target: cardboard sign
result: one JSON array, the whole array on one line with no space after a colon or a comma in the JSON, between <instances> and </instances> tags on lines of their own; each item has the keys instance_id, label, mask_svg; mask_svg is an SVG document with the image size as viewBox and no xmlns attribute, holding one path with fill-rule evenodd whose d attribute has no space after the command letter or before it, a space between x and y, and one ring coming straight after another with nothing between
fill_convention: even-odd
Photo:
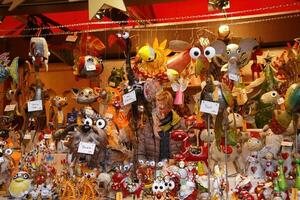
<instances>
[{"instance_id":1,"label":"cardboard sign","mask_svg":"<svg viewBox=\"0 0 300 200\"><path fill-rule=\"evenodd\" d=\"M136 95L135 90L132 91L123 95L123 105L127 105L136 101L137 99L136 100Z\"/></svg>"},{"instance_id":2,"label":"cardboard sign","mask_svg":"<svg viewBox=\"0 0 300 200\"><path fill-rule=\"evenodd\" d=\"M75 35L69 35L66 37L66 41L69 42L76 42L77 38L79 38ZM70 1L71 0L69 0L69 1Z\"/></svg>"},{"instance_id":3,"label":"cardboard sign","mask_svg":"<svg viewBox=\"0 0 300 200\"><path fill-rule=\"evenodd\" d=\"M79 145L78 149L78 153L89 154L89 155L93 155L95 150L96 144L92 143L84 142L80 142Z\"/></svg>"},{"instance_id":4,"label":"cardboard sign","mask_svg":"<svg viewBox=\"0 0 300 200\"><path fill-rule=\"evenodd\" d=\"M27 133L25 134L23 139L26 140L31 140L31 134L29 133Z\"/></svg>"},{"instance_id":5,"label":"cardboard sign","mask_svg":"<svg viewBox=\"0 0 300 200\"><path fill-rule=\"evenodd\" d=\"M239 76L235 74L229 73L229 76L228 74L229 79L235 81L239 81Z\"/></svg>"},{"instance_id":6,"label":"cardboard sign","mask_svg":"<svg viewBox=\"0 0 300 200\"><path fill-rule=\"evenodd\" d=\"M10 105L6 105L4 111L5 112L7 112L14 111L16 107L16 104L12 104Z\"/></svg>"},{"instance_id":7,"label":"cardboard sign","mask_svg":"<svg viewBox=\"0 0 300 200\"><path fill-rule=\"evenodd\" d=\"M287 146L292 147L293 146L293 142L286 141L282 141L281 144L281 146Z\"/></svg>"},{"instance_id":8,"label":"cardboard sign","mask_svg":"<svg viewBox=\"0 0 300 200\"><path fill-rule=\"evenodd\" d=\"M283 104L284 102L284 98L282 97L278 99L277 102L279 105Z\"/></svg>"},{"instance_id":9,"label":"cardboard sign","mask_svg":"<svg viewBox=\"0 0 300 200\"><path fill-rule=\"evenodd\" d=\"M26 104L28 104L28 112L40 111L43 110L42 100L37 100L33 101L30 101Z\"/></svg>"},{"instance_id":10,"label":"cardboard sign","mask_svg":"<svg viewBox=\"0 0 300 200\"><path fill-rule=\"evenodd\" d=\"M95 71L96 69L96 67L94 63L92 62L86 62L85 65L86 70L89 71Z\"/></svg>"},{"instance_id":11,"label":"cardboard sign","mask_svg":"<svg viewBox=\"0 0 300 200\"><path fill-rule=\"evenodd\" d=\"M203 100L201 101L200 112L216 115L218 114L219 107L219 103Z\"/></svg>"},{"instance_id":12,"label":"cardboard sign","mask_svg":"<svg viewBox=\"0 0 300 200\"><path fill-rule=\"evenodd\" d=\"M44 137L44 139L51 139L52 137L52 135L50 134L45 134Z\"/></svg>"}]
</instances>

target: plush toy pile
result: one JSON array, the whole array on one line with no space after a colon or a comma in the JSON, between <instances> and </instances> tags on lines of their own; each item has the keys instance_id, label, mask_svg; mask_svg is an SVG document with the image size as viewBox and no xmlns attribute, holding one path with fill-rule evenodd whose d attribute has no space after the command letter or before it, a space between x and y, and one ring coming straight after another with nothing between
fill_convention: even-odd
<instances>
[{"instance_id":1,"label":"plush toy pile","mask_svg":"<svg viewBox=\"0 0 300 200\"><path fill-rule=\"evenodd\" d=\"M124 198L147 199L176 199L185 200L208 199L239 199L243 200L288 199L300 199L300 168L299 145L300 84L299 80L300 64L300 48L298 43L288 46L281 55L274 57L258 48L258 42L253 39L242 39L237 43L231 43L229 38L212 41L198 35L191 44L182 40L162 41L154 40L153 45L148 44L138 49L136 56L131 57L131 41L129 33L123 32L108 37L109 48L118 45L125 55L125 62L123 66L112 68L110 77L100 77L106 65L100 57L105 46L96 36L83 34L80 39L74 52L74 75L76 79L102 79L102 84L97 87L69 88L62 94L58 94L49 86L43 84L39 70L44 65L48 68L49 51L46 39L39 37L33 37L30 42L30 53L34 69L28 60L28 71L35 75L31 85L24 79L20 88L18 72L18 57L11 61L7 53L0 55L0 82L12 79L11 88L7 93L8 103L1 118L0 143L0 184L4 196L22 199L120 199ZM64 111L71 95L77 105L70 114ZM244 82L247 66L252 69L252 82ZM191 94L190 88L198 89L196 93ZM21 95L26 103L20 104ZM25 83L26 91L21 89Z\"/></svg>"}]
</instances>

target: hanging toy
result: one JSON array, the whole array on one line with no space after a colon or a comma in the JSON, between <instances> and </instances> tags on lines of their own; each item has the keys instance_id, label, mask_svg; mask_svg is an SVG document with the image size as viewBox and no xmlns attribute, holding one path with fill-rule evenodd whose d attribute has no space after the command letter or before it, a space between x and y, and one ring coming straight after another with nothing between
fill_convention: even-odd
<instances>
[{"instance_id":1,"label":"hanging toy","mask_svg":"<svg viewBox=\"0 0 300 200\"><path fill-rule=\"evenodd\" d=\"M156 78L164 80L168 79L167 78L165 74L167 68L166 64L167 60L167 56L171 53L171 50L166 48L167 40L165 40L161 43L159 43L157 38L155 38L152 48L150 45L146 45L139 49L135 59L135 61L132 69L137 74L145 78Z\"/></svg>"},{"instance_id":2,"label":"hanging toy","mask_svg":"<svg viewBox=\"0 0 300 200\"><path fill-rule=\"evenodd\" d=\"M76 77L76 79L81 78L89 78L96 77L102 73L104 68L103 64L101 59L99 59L96 57L88 55L89 56L80 56L78 60L76 62L75 60L75 65L73 67L74 71L73 73Z\"/></svg>"},{"instance_id":3,"label":"hanging toy","mask_svg":"<svg viewBox=\"0 0 300 200\"><path fill-rule=\"evenodd\" d=\"M174 103L176 105L180 105L184 104L184 91L186 90L189 83L189 78L181 78L183 77L179 78L176 82L171 83L172 90L177 93L176 94L175 96Z\"/></svg>"},{"instance_id":4,"label":"hanging toy","mask_svg":"<svg viewBox=\"0 0 300 200\"><path fill-rule=\"evenodd\" d=\"M14 83L18 83L18 63L19 57L14 58L10 65L9 64L10 61L8 55L9 57L9 53L3 53L1 54L0 55L0 83L4 82L8 77L11 77Z\"/></svg>"},{"instance_id":5,"label":"hanging toy","mask_svg":"<svg viewBox=\"0 0 300 200\"><path fill-rule=\"evenodd\" d=\"M46 71L48 71L48 64L50 53L48 47L47 41L42 37L32 37L30 41L30 49L29 56L31 57L35 71L39 71L39 67L40 69L42 66L42 64L44 64L46 68Z\"/></svg>"}]
</instances>

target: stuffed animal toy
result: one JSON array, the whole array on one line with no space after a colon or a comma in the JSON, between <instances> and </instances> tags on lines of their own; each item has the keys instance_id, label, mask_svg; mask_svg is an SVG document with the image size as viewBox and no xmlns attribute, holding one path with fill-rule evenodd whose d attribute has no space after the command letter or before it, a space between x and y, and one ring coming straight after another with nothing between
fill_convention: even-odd
<instances>
[{"instance_id":1,"label":"stuffed animal toy","mask_svg":"<svg viewBox=\"0 0 300 200\"><path fill-rule=\"evenodd\" d=\"M13 198L23 198L27 196L30 193L31 189L31 181L30 177L28 173L24 171L19 171L13 178L10 183L9 186L8 190L10 194Z\"/></svg>"},{"instance_id":2,"label":"stuffed animal toy","mask_svg":"<svg viewBox=\"0 0 300 200\"><path fill-rule=\"evenodd\" d=\"M9 53L3 53L1 54L0 55L0 83L4 82L8 77L11 77L14 83L18 83L19 79L18 70L18 65L19 57L14 58L10 65L9 64L10 61L8 55L9 57Z\"/></svg>"},{"instance_id":3,"label":"stuffed animal toy","mask_svg":"<svg viewBox=\"0 0 300 200\"><path fill-rule=\"evenodd\" d=\"M81 125L74 124L66 127L64 131L58 133L53 135L54 139L59 140L63 139L67 137L68 141L64 145L69 148L72 155L72 164L75 164L81 161L83 161L87 163L89 167L95 167L100 166L100 162L104 157L104 153L103 148L105 148L107 144L107 138L106 134L103 129L105 126L105 120L99 116L98 116L97 120L91 118L87 116L83 116Z\"/></svg>"},{"instance_id":4,"label":"stuffed animal toy","mask_svg":"<svg viewBox=\"0 0 300 200\"><path fill-rule=\"evenodd\" d=\"M8 186L8 185L14 169L14 162L11 156L13 152L12 149L6 147L6 142L4 141L0 141L0 187L3 186Z\"/></svg>"},{"instance_id":5,"label":"stuffed animal toy","mask_svg":"<svg viewBox=\"0 0 300 200\"><path fill-rule=\"evenodd\" d=\"M30 50L29 55L31 58L36 72L40 70L38 69L42 67L42 64L44 64L46 68L46 71L48 71L48 64L50 53L47 42L44 37L32 37L30 41Z\"/></svg>"},{"instance_id":6,"label":"stuffed animal toy","mask_svg":"<svg viewBox=\"0 0 300 200\"><path fill-rule=\"evenodd\" d=\"M80 104L91 104L97 101L97 100L99 96L99 88L92 89L92 88L87 87L82 89L81 90L76 88L72 88L72 92L75 97L77 103Z\"/></svg>"},{"instance_id":7,"label":"stuffed animal toy","mask_svg":"<svg viewBox=\"0 0 300 200\"><path fill-rule=\"evenodd\" d=\"M96 77L102 73L104 68L102 60L97 58L98 57L90 56L80 56L79 58L73 67L74 71L73 73L75 76L77 81L78 78L91 78Z\"/></svg>"}]
</instances>

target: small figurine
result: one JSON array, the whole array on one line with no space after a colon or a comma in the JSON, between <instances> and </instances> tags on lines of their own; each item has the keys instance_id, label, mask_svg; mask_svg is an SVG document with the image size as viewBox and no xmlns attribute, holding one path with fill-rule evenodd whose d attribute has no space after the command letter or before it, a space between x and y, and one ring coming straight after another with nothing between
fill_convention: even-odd
<instances>
[{"instance_id":1,"label":"small figurine","mask_svg":"<svg viewBox=\"0 0 300 200\"><path fill-rule=\"evenodd\" d=\"M72 88L72 91L75 97L77 103L80 104L90 104L96 102L99 96L99 92L98 88L93 89L88 87L81 90L76 88Z\"/></svg>"},{"instance_id":2,"label":"small figurine","mask_svg":"<svg viewBox=\"0 0 300 200\"><path fill-rule=\"evenodd\" d=\"M267 152L265 156L264 165L264 167L263 167L265 171L266 176L268 179L269 180L273 180L276 175L275 170L276 172L276 164L274 158L274 156L272 152Z\"/></svg>"},{"instance_id":3,"label":"small figurine","mask_svg":"<svg viewBox=\"0 0 300 200\"><path fill-rule=\"evenodd\" d=\"M279 155L281 158L283 162L284 171L285 177L289 177L291 173L293 168L292 164L293 160L293 142L287 139L284 139L281 144L281 149Z\"/></svg>"},{"instance_id":4,"label":"small figurine","mask_svg":"<svg viewBox=\"0 0 300 200\"><path fill-rule=\"evenodd\" d=\"M71 91L66 91L62 94L64 95L56 95L50 99L51 105L49 109L50 111L54 111L48 115L50 115L49 123L53 123L53 128L56 130L60 128L64 127L65 120L64 115L63 108L67 106L68 104L66 95ZM56 112L55 110L56 107Z\"/></svg>"},{"instance_id":5,"label":"small figurine","mask_svg":"<svg viewBox=\"0 0 300 200\"><path fill-rule=\"evenodd\" d=\"M260 158L258 158L258 153L256 152L252 152L248 158L248 162L246 172L247 176L251 176L255 178L256 179L263 179L264 177L264 171L262 167L260 162Z\"/></svg>"},{"instance_id":6,"label":"small figurine","mask_svg":"<svg viewBox=\"0 0 300 200\"><path fill-rule=\"evenodd\" d=\"M7 186L9 183L12 173L14 169L14 162L11 156L13 152L12 149L8 148L6 148L6 142L4 141L0 141L0 189L2 185L3 186Z\"/></svg>"},{"instance_id":7,"label":"small figurine","mask_svg":"<svg viewBox=\"0 0 300 200\"><path fill-rule=\"evenodd\" d=\"M35 70L35 71L39 71L39 67L40 69L43 63L44 63L45 67L46 67L46 71L48 71L48 64L50 53L48 49L48 45L46 40L42 37L32 37L30 41L30 49L29 56L31 57Z\"/></svg>"},{"instance_id":8,"label":"small figurine","mask_svg":"<svg viewBox=\"0 0 300 200\"><path fill-rule=\"evenodd\" d=\"M20 171L15 175L9 185L8 192L9 190L10 195L14 198L24 198L31 190L31 181L30 177L28 173L23 171Z\"/></svg>"},{"instance_id":9,"label":"small figurine","mask_svg":"<svg viewBox=\"0 0 300 200\"><path fill-rule=\"evenodd\" d=\"M74 72L73 73L75 76L77 81L78 79L79 78L91 78L96 77L102 73L104 68L103 64L101 59L99 59L96 57L88 55L89 56L80 56L73 67Z\"/></svg>"},{"instance_id":10,"label":"small figurine","mask_svg":"<svg viewBox=\"0 0 300 200\"><path fill-rule=\"evenodd\" d=\"M113 68L109 77L108 78L108 85L111 87L115 88L119 87L119 86L125 79L125 73L123 68L122 67L120 68Z\"/></svg>"},{"instance_id":11,"label":"small figurine","mask_svg":"<svg viewBox=\"0 0 300 200\"><path fill-rule=\"evenodd\" d=\"M19 57L14 58L10 65L9 64L10 61L8 55L9 57L9 53L4 53L0 54L0 83L4 82L8 77L12 77L12 79L14 83L18 83L19 79L18 70L18 65Z\"/></svg>"}]
</instances>

